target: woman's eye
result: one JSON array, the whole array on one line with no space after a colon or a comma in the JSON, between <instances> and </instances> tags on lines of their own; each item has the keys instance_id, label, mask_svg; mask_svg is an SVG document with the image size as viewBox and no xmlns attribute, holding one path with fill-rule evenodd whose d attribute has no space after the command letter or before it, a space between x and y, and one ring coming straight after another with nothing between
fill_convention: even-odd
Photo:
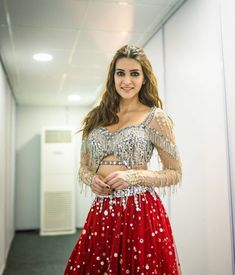
<instances>
[{"instance_id":1,"label":"woman's eye","mask_svg":"<svg viewBox=\"0 0 235 275\"><path fill-rule=\"evenodd\" d=\"M139 76L139 72L133 72L132 71L131 76Z\"/></svg>"},{"instance_id":2,"label":"woman's eye","mask_svg":"<svg viewBox=\"0 0 235 275\"><path fill-rule=\"evenodd\" d=\"M132 72L131 71L130 76L135 77L139 76L141 74L138 72ZM117 71L116 74L118 76L125 76L125 73L121 71Z\"/></svg>"},{"instance_id":3,"label":"woman's eye","mask_svg":"<svg viewBox=\"0 0 235 275\"><path fill-rule=\"evenodd\" d=\"M119 71L115 73L119 76L123 76L125 74L123 72Z\"/></svg>"}]
</instances>

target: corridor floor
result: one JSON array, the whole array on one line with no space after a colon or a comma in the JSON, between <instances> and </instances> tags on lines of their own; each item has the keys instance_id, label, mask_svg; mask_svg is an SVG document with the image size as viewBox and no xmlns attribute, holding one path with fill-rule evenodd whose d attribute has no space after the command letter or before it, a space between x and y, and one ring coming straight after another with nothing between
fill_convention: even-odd
<instances>
[{"instance_id":1,"label":"corridor floor","mask_svg":"<svg viewBox=\"0 0 235 275\"><path fill-rule=\"evenodd\" d=\"M8 257L6 268L3 274L4 275L63 275L63 274L67 261L79 235L80 231L79 230L74 234L70 235L54 236L40 236L38 231L32 231L16 232L15 236L12 243L10 251Z\"/></svg>"}]
</instances>

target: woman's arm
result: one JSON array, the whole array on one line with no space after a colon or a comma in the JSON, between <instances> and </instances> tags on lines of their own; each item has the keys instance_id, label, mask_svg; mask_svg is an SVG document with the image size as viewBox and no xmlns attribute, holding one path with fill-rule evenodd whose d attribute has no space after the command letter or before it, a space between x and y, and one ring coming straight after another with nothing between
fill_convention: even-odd
<instances>
[{"instance_id":1,"label":"woman's arm","mask_svg":"<svg viewBox=\"0 0 235 275\"><path fill-rule=\"evenodd\" d=\"M106 184L103 182L103 178L95 173L95 172L91 170L91 164L90 160L91 156L87 146L87 140L83 140L82 142L80 158L79 178L81 183L83 184L83 183L91 187L91 189L95 194L102 195L102 194L106 195L111 193L110 187Z\"/></svg>"},{"instance_id":2,"label":"woman's arm","mask_svg":"<svg viewBox=\"0 0 235 275\"><path fill-rule=\"evenodd\" d=\"M157 109L153 119L150 124L151 129L150 134L150 138L157 150L162 164L162 170L158 171L142 170L130 170L126 171L126 178L125 178L129 185L135 185L137 184L149 186L160 187L175 185L181 181L182 173L182 168L180 158L178 154L173 131L173 123L169 117L161 110Z\"/></svg>"},{"instance_id":3,"label":"woman's arm","mask_svg":"<svg viewBox=\"0 0 235 275\"><path fill-rule=\"evenodd\" d=\"M96 174L91 170L90 165L90 156L91 158L87 145L87 140L85 139L81 141L83 142L82 143L80 155L80 166L79 171L78 173L80 182L84 183L89 186L91 185L93 176Z\"/></svg>"}]
</instances>

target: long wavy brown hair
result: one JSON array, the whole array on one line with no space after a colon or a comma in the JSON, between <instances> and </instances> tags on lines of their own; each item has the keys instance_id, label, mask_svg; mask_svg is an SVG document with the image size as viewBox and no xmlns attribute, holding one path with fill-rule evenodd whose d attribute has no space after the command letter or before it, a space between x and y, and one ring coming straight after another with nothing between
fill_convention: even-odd
<instances>
[{"instance_id":1,"label":"long wavy brown hair","mask_svg":"<svg viewBox=\"0 0 235 275\"><path fill-rule=\"evenodd\" d=\"M139 101L143 104L150 107L156 106L157 107L162 108L162 102L159 97L156 78L153 72L152 67L142 48L130 45L125 45L118 50L114 56L109 67L106 83L105 90L102 97L100 104L96 107L91 110L83 120L83 138L86 138L93 129L97 127L102 127L118 123L119 119L117 115L120 105L120 95L116 92L114 80L115 69L117 60L123 58L131 58L137 60L141 64L144 76L145 82L142 86L140 91L138 95L139 97Z\"/></svg>"}]
</instances>

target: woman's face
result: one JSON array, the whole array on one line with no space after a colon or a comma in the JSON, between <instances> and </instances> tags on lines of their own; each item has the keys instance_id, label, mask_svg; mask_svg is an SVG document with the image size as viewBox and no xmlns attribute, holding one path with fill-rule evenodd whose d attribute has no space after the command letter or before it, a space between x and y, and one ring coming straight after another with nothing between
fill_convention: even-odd
<instances>
[{"instance_id":1,"label":"woman's face","mask_svg":"<svg viewBox=\"0 0 235 275\"><path fill-rule=\"evenodd\" d=\"M131 99L137 97L140 90L143 84L144 80L144 76L141 64L137 61L135 59L129 58L122 58L117 60L115 68L114 77L115 87L117 92L121 97L123 99Z\"/></svg>"}]
</instances>

